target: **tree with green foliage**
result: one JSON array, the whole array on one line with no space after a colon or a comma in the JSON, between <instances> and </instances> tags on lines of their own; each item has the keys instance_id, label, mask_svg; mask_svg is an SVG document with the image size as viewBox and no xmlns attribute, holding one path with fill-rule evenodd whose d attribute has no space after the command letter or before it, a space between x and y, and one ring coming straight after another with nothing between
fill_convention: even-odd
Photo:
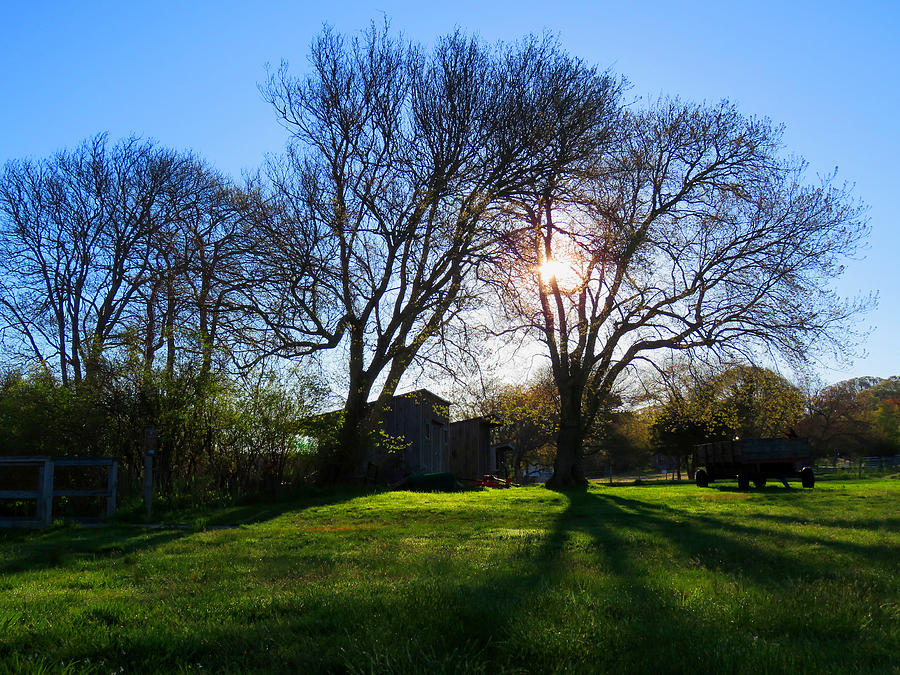
<instances>
[{"instance_id":1,"label":"tree with green foliage","mask_svg":"<svg viewBox=\"0 0 900 675\"><path fill-rule=\"evenodd\" d=\"M548 373L542 372L527 382L520 384L505 384L494 387L480 396L473 412L490 419L498 424L493 433L495 443L511 445L512 453L506 457L507 467L516 483L525 480L529 465L543 467L552 464L554 434L557 424L557 403L555 399L556 390Z\"/></svg>"},{"instance_id":2,"label":"tree with green foliage","mask_svg":"<svg viewBox=\"0 0 900 675\"><path fill-rule=\"evenodd\" d=\"M651 465L652 454L655 449L652 431L653 411L646 409L625 409L618 405L609 408L600 416L584 443L584 461L586 473L598 476L607 475L611 478L614 473L625 471L639 471L645 469Z\"/></svg>"},{"instance_id":3,"label":"tree with green foliage","mask_svg":"<svg viewBox=\"0 0 900 675\"><path fill-rule=\"evenodd\" d=\"M900 399L894 398L889 398L881 401L876 408L874 412L874 417L875 423L884 441L886 448L893 449L896 453L900 453Z\"/></svg>"},{"instance_id":4,"label":"tree with green foliage","mask_svg":"<svg viewBox=\"0 0 900 675\"><path fill-rule=\"evenodd\" d=\"M758 366L739 364L716 369L682 360L676 360L657 371L657 377L648 389L648 399L653 401L654 417L653 430L659 452L676 458L679 476L682 466L692 470L688 463L696 443L743 438L771 438L795 434L803 415L804 398L800 389L775 372Z\"/></svg>"},{"instance_id":5,"label":"tree with green foliage","mask_svg":"<svg viewBox=\"0 0 900 675\"><path fill-rule=\"evenodd\" d=\"M290 479L306 480L315 471L314 458L297 447L297 439L308 431L302 422L318 410L327 389L316 379L304 374L258 369L236 378L205 374L193 368L175 371L157 370L147 374L138 362L133 369L123 365L101 386L87 382L65 385L42 369L25 375L9 370L0 380L0 455L111 456L120 461L122 498L135 491L143 466L145 430L149 427L157 432L158 445L154 460L155 490L166 499L189 499L197 503L259 493L276 496Z\"/></svg>"},{"instance_id":6,"label":"tree with green foliage","mask_svg":"<svg viewBox=\"0 0 900 675\"><path fill-rule=\"evenodd\" d=\"M896 415L897 403L900 399L900 377L894 376L887 378L867 377L855 378L830 385L808 395L806 403L806 415L800 427L801 433L809 438L812 451L819 457L859 457L865 455L894 454L900 452Z\"/></svg>"}]
</instances>

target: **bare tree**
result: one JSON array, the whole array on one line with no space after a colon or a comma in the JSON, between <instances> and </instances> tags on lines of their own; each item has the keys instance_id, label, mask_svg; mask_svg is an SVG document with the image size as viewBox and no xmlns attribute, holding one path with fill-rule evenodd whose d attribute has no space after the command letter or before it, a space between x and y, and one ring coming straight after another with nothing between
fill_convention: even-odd
<instances>
[{"instance_id":1,"label":"bare tree","mask_svg":"<svg viewBox=\"0 0 900 675\"><path fill-rule=\"evenodd\" d=\"M121 330L123 313L148 273L150 237L157 223L156 213L174 157L134 138L108 149L105 136L96 136L70 153L62 152L45 162L13 162L6 165L0 187L0 206L3 216L2 249L0 256L4 334L23 338L31 357L46 363L55 361L64 383L96 375L104 346Z\"/></svg>"},{"instance_id":2,"label":"bare tree","mask_svg":"<svg viewBox=\"0 0 900 675\"><path fill-rule=\"evenodd\" d=\"M256 229L257 283L248 292L247 309L256 312L271 351L287 357L336 348L344 349L349 383L339 447L323 474L325 481L340 478L360 465L369 414L366 402L376 389L380 406L394 394L402 375L457 315L472 304L471 271L494 237L486 215L530 181L540 161L530 151L536 147L529 136L534 117L520 117L524 104L516 96L529 93L518 78L527 60L510 56L517 51L490 50L458 33L439 40L431 53L391 37L387 29L374 28L349 42L327 30L312 44L312 74L303 80L290 77L284 67L270 79L265 93L294 137L286 158L268 172L275 190L270 218ZM554 49L549 41L531 41L528 48L536 59Z\"/></svg>"},{"instance_id":3,"label":"bare tree","mask_svg":"<svg viewBox=\"0 0 900 675\"><path fill-rule=\"evenodd\" d=\"M768 122L741 116L732 105L696 106L672 100L659 102L645 111L624 111L608 142L598 146L588 172L549 184L547 189L511 205L510 231L494 273L511 316L543 340L560 395L560 421L553 487L583 484L582 444L605 400L629 367L660 350L712 349L724 354L751 354L759 348L801 361L816 349L844 350L849 322L868 302L841 300L829 288L829 282L842 271L841 260L854 253L868 232L860 206L828 178L816 186L803 184L804 164L780 156L780 131Z\"/></svg>"},{"instance_id":4,"label":"bare tree","mask_svg":"<svg viewBox=\"0 0 900 675\"><path fill-rule=\"evenodd\" d=\"M192 156L167 150L133 137L110 145L105 135L96 136L69 152L60 152L48 160L9 162L0 178L0 314L5 346L21 358L42 363L68 384L96 377L105 360L119 348L139 345L146 366L151 367L156 350L167 345L167 367L171 369L179 320L190 326L198 316L204 342L210 339L208 312L200 310L209 303L210 283L201 281L211 265L197 262L222 235L212 235L231 215L231 187ZM191 303L191 319L179 317ZM186 293L196 282L208 286Z\"/></svg>"},{"instance_id":5,"label":"bare tree","mask_svg":"<svg viewBox=\"0 0 900 675\"><path fill-rule=\"evenodd\" d=\"M132 320L143 340L142 353L144 368L149 373L159 350L164 352L164 370L171 376L178 360L193 363L202 375L208 375L213 369L214 356L223 362L233 357L241 334L240 321L231 299L249 282L243 265L245 257L246 227L258 220L255 215L258 204L252 189L241 190L199 162L186 164L175 182L171 216L152 237L150 275L139 290L142 302L135 310Z\"/></svg>"}]
</instances>

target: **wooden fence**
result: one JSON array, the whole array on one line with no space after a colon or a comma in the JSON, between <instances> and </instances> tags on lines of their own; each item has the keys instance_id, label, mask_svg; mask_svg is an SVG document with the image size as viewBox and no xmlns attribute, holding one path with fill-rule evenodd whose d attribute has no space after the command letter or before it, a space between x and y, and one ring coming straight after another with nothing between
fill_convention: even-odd
<instances>
[{"instance_id":1,"label":"wooden fence","mask_svg":"<svg viewBox=\"0 0 900 675\"><path fill-rule=\"evenodd\" d=\"M0 527L47 527L53 523L53 498L62 496L71 497L98 497L106 499L105 518L110 518L115 512L118 475L118 461L112 458L93 458L30 456L0 457L0 472L12 467L31 467L37 470L37 488L33 489L0 490L0 499L15 500L36 500L37 504L34 518L26 517L0 517ZM58 490L54 489L54 476L56 467L108 467L106 489L70 489ZM71 518L77 521L82 518Z\"/></svg>"}]
</instances>

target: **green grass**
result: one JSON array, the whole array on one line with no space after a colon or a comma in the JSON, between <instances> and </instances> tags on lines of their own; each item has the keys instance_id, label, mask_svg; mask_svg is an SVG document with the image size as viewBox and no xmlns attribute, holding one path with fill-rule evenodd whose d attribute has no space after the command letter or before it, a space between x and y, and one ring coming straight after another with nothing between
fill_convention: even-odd
<instances>
[{"instance_id":1,"label":"green grass","mask_svg":"<svg viewBox=\"0 0 900 675\"><path fill-rule=\"evenodd\" d=\"M655 673L900 672L900 480L845 481L820 482L813 491L775 487L741 493L727 483L702 490L691 485L595 486L586 492L556 493L537 488L442 494L336 492L292 503L228 509L192 515L193 528L150 530L123 524L101 529L61 527L42 532L0 532L0 672L354 672L648 672ZM238 529L213 529L226 523L241 523Z\"/></svg>"}]
</instances>

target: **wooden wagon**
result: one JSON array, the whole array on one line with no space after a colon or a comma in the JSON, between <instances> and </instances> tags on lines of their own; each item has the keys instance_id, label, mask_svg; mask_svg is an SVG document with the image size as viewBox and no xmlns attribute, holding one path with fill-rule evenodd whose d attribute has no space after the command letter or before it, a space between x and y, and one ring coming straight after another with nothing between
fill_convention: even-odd
<instances>
[{"instance_id":1,"label":"wooden wagon","mask_svg":"<svg viewBox=\"0 0 900 675\"><path fill-rule=\"evenodd\" d=\"M764 487L768 479L780 480L786 487L789 479L800 480L803 488L813 488L815 480L809 448L805 439L770 438L713 442L695 446L694 459L696 485L706 487L715 480L736 478L740 489L748 489L751 483L757 487Z\"/></svg>"}]
</instances>

